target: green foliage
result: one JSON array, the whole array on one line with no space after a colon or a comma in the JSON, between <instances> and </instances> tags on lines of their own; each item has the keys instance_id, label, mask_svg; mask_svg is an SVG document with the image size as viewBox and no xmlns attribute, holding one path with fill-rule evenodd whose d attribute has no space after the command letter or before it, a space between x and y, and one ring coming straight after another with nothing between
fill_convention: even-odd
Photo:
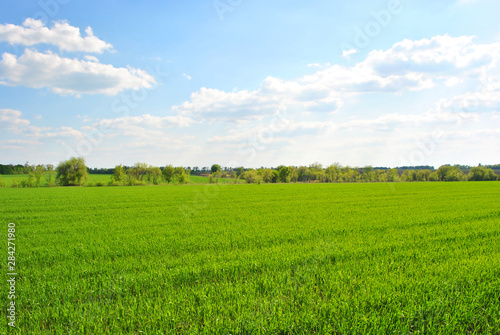
<instances>
[{"instance_id":1,"label":"green foliage","mask_svg":"<svg viewBox=\"0 0 500 335\"><path fill-rule=\"evenodd\" d=\"M116 166L115 166L112 177L112 184L114 184L118 185L124 181L126 177L126 174L124 169L122 165L121 164Z\"/></svg>"},{"instance_id":2,"label":"green foliage","mask_svg":"<svg viewBox=\"0 0 500 335\"><path fill-rule=\"evenodd\" d=\"M175 169L172 165L168 165L166 166L165 166L162 172L162 174L164 181L167 181L167 183L171 183L173 179Z\"/></svg>"},{"instance_id":3,"label":"green foliage","mask_svg":"<svg viewBox=\"0 0 500 335\"><path fill-rule=\"evenodd\" d=\"M149 166L146 174L148 183L151 183L155 185L159 185L161 181L162 175L162 171L157 167Z\"/></svg>"},{"instance_id":4,"label":"green foliage","mask_svg":"<svg viewBox=\"0 0 500 335\"><path fill-rule=\"evenodd\" d=\"M18 188L19 186L18 182L16 178L13 178L11 186L13 188Z\"/></svg>"},{"instance_id":5,"label":"green foliage","mask_svg":"<svg viewBox=\"0 0 500 335\"><path fill-rule=\"evenodd\" d=\"M283 183L287 183L290 182L290 178L291 172L290 168L286 166L282 166L278 171L279 177L279 181Z\"/></svg>"},{"instance_id":6,"label":"green foliage","mask_svg":"<svg viewBox=\"0 0 500 335\"><path fill-rule=\"evenodd\" d=\"M256 183L260 180L258 175L255 171L255 170L250 169L246 171L245 172L243 176L247 183Z\"/></svg>"},{"instance_id":7,"label":"green foliage","mask_svg":"<svg viewBox=\"0 0 500 335\"><path fill-rule=\"evenodd\" d=\"M211 167L211 173L216 173L221 171L222 170L221 166L217 164L213 164Z\"/></svg>"},{"instance_id":8,"label":"green foliage","mask_svg":"<svg viewBox=\"0 0 500 335\"><path fill-rule=\"evenodd\" d=\"M417 181L429 181L429 179L431 172L430 170L425 169L423 170L418 170L417 173Z\"/></svg>"},{"instance_id":9,"label":"green foliage","mask_svg":"<svg viewBox=\"0 0 500 335\"><path fill-rule=\"evenodd\" d=\"M311 172L308 168L304 166L300 166L297 171L298 173L298 181L303 182L308 182L311 178Z\"/></svg>"},{"instance_id":10,"label":"green foliage","mask_svg":"<svg viewBox=\"0 0 500 335\"><path fill-rule=\"evenodd\" d=\"M397 169L394 168L387 171L387 181L390 182L397 182L401 181L399 174Z\"/></svg>"},{"instance_id":11,"label":"green foliage","mask_svg":"<svg viewBox=\"0 0 500 335\"><path fill-rule=\"evenodd\" d=\"M243 167L237 167L235 170L236 174L238 178L242 177L242 176L244 172L245 171Z\"/></svg>"},{"instance_id":12,"label":"green foliage","mask_svg":"<svg viewBox=\"0 0 500 335\"><path fill-rule=\"evenodd\" d=\"M498 175L496 175L494 171L490 168L488 168L479 166L477 167L472 167L468 175L468 180L471 181L491 181L498 180Z\"/></svg>"},{"instance_id":13,"label":"green foliage","mask_svg":"<svg viewBox=\"0 0 500 335\"><path fill-rule=\"evenodd\" d=\"M77 158L74 157L66 161L60 162L56 169L57 174L56 178L61 186L79 186L83 184L87 180L88 176L87 169L84 158L81 157Z\"/></svg>"},{"instance_id":14,"label":"green foliage","mask_svg":"<svg viewBox=\"0 0 500 335\"><path fill-rule=\"evenodd\" d=\"M374 171L373 167L369 166L365 166L363 169L363 177L364 181L368 182L372 182L374 178Z\"/></svg>"},{"instance_id":15,"label":"green foliage","mask_svg":"<svg viewBox=\"0 0 500 335\"><path fill-rule=\"evenodd\" d=\"M435 182L438 181L439 181L439 176L437 172L432 172L429 176L428 180L431 181Z\"/></svg>"},{"instance_id":16,"label":"green foliage","mask_svg":"<svg viewBox=\"0 0 500 335\"><path fill-rule=\"evenodd\" d=\"M260 169L259 172L261 178L264 183L276 183L278 178L278 172L272 169Z\"/></svg>"},{"instance_id":17,"label":"green foliage","mask_svg":"<svg viewBox=\"0 0 500 335\"><path fill-rule=\"evenodd\" d=\"M440 181L457 181L466 180L465 176L458 166L442 165L444 166L439 167L437 171L436 172Z\"/></svg>"},{"instance_id":18,"label":"green foliage","mask_svg":"<svg viewBox=\"0 0 500 335\"><path fill-rule=\"evenodd\" d=\"M189 178L188 174L187 174L185 169L182 167L175 167L173 175L174 175L174 179L180 184L183 184L188 182Z\"/></svg>"}]
</instances>

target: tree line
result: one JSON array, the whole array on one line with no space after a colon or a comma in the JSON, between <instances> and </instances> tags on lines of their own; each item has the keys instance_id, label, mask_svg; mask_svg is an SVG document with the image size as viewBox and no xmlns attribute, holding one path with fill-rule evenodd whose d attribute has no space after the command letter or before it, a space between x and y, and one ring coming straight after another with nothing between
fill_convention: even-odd
<instances>
[{"instance_id":1,"label":"tree line","mask_svg":"<svg viewBox=\"0 0 500 335\"><path fill-rule=\"evenodd\" d=\"M481 166L476 167L472 167L468 173L463 172L458 166L444 165L435 170L425 169L405 169L401 172L398 168L386 169L375 169L369 166L361 168L356 167L342 166L338 164L333 164L325 168L320 164L316 163L308 166L280 166L274 169L235 169L233 178L242 178L248 183L277 183L302 182L341 183L346 182L350 183L359 182L416 182L439 181L488 181L499 180L499 176L492 169Z\"/></svg>"},{"instance_id":2,"label":"tree line","mask_svg":"<svg viewBox=\"0 0 500 335\"><path fill-rule=\"evenodd\" d=\"M273 168L248 169L243 167L229 168L223 168L217 164L213 164L210 169L203 169L209 183L218 183L220 178L225 178L235 183L309 183L313 182L322 183L390 182L421 182L454 181L489 181L500 180L500 176L491 168L487 166L468 167L457 165L443 165L436 170L428 166L394 168L352 167L335 164L324 167L317 162L308 166L287 166L283 165ZM85 161L82 157L74 158L60 162L58 166L48 165L21 165L28 176L19 182L15 178L11 187L42 187L42 179L45 178L45 186L135 186L139 185L182 184L190 182L191 168L169 166L157 167L143 163L137 163L132 166L117 165L112 169L101 169L101 174L112 173L108 182L101 181L93 183L89 181L89 168L85 165ZM0 175L0 187L6 186ZM7 171L19 171L11 168Z\"/></svg>"}]
</instances>

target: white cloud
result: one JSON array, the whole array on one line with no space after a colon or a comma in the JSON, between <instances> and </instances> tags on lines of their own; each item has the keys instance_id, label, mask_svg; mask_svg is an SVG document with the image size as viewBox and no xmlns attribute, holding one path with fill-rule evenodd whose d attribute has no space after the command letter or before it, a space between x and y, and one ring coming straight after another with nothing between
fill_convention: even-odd
<instances>
[{"instance_id":1,"label":"white cloud","mask_svg":"<svg viewBox=\"0 0 500 335\"><path fill-rule=\"evenodd\" d=\"M99 61L97 57L89 55L85 55L84 58L85 59L88 61L99 63Z\"/></svg>"},{"instance_id":2,"label":"white cloud","mask_svg":"<svg viewBox=\"0 0 500 335\"><path fill-rule=\"evenodd\" d=\"M99 127L103 129L110 130L114 129L139 131L145 133L158 129L163 129L175 127L187 127L195 123L192 119L182 116L154 116L147 114L139 116L129 116L113 119L103 119L97 122L93 127Z\"/></svg>"},{"instance_id":3,"label":"white cloud","mask_svg":"<svg viewBox=\"0 0 500 335\"><path fill-rule=\"evenodd\" d=\"M20 111L11 109L0 109L0 129L8 129L14 131L18 131L22 127L27 126L31 123L29 120L21 118L22 114Z\"/></svg>"},{"instance_id":4,"label":"white cloud","mask_svg":"<svg viewBox=\"0 0 500 335\"><path fill-rule=\"evenodd\" d=\"M347 58L348 58L352 55L357 53L357 50L355 49L351 49L347 50L344 50L342 53L342 57Z\"/></svg>"},{"instance_id":5,"label":"white cloud","mask_svg":"<svg viewBox=\"0 0 500 335\"><path fill-rule=\"evenodd\" d=\"M226 91L204 87L192 93L190 99L172 108L175 113L168 116L140 115L111 119L81 118L86 126L47 128L34 126L17 111L0 109L0 126L12 129L34 143L75 143L73 147L88 140L97 131L102 131L102 143L93 148L93 156L104 153L114 159L109 153L120 152L121 157L141 157L141 161L154 164L167 153L170 160L176 164L198 164L216 159L221 163L238 161L238 165L251 166L286 164L306 164L316 161L326 164L336 161L346 164L367 164L391 166L402 165L401 158L411 160L413 150L419 150L419 140L429 139L434 130L443 130L443 141L435 143L431 153L426 153L420 164L453 163L453 157L497 157L500 107L500 48L497 43L477 44L472 36L454 37L445 35L416 41L404 40L385 50L371 51L364 60L351 66L332 65L312 66L314 73L290 81L268 76L254 89ZM112 66L103 65L93 58L80 61L28 50L20 58L7 54L0 62L0 74L8 73L10 77L0 76L0 81L12 85L25 81L30 88L42 82L53 90L61 86L62 78L51 78L42 70L32 71L32 79L22 71L34 63L52 66L54 60L71 69L76 68L91 76L106 72L100 66L109 68L111 78L115 73ZM87 93L82 87L64 92L68 94ZM436 102L434 107L435 92L446 92L443 99ZM20 147L23 143L14 141L15 137L4 145ZM472 91L475 82L484 82L476 91ZM360 104L375 102L373 110ZM121 69L120 75L128 76L130 69ZM419 99L428 100L421 110ZM209 121L201 127L196 125L200 121ZM91 92L104 93L94 87ZM413 93L403 97L406 92L422 91ZM486 144L476 149L482 140Z\"/></svg>"},{"instance_id":6,"label":"white cloud","mask_svg":"<svg viewBox=\"0 0 500 335\"><path fill-rule=\"evenodd\" d=\"M188 80L191 80L193 78L191 76L185 73L181 74Z\"/></svg>"},{"instance_id":7,"label":"white cloud","mask_svg":"<svg viewBox=\"0 0 500 335\"><path fill-rule=\"evenodd\" d=\"M371 93L400 93L430 89L442 83L452 86L464 80L480 78L484 73L491 73L493 69L500 70L500 43L482 44L474 44L474 36L451 37L446 34L429 39L413 40L404 40L385 50L375 50L369 53L366 59L352 66L331 65L312 74L293 80L285 80L273 77L267 77L256 90L239 90L228 92L204 87L192 94L190 100L172 108L180 114L210 121L221 121L258 120L274 113L283 106L293 113L335 112L343 105L344 101L352 96ZM318 64L309 64L312 68Z\"/></svg>"},{"instance_id":8,"label":"white cloud","mask_svg":"<svg viewBox=\"0 0 500 335\"><path fill-rule=\"evenodd\" d=\"M93 35L92 29L88 26L85 30L86 36L82 37L79 28L71 26L66 21L55 22L51 28L46 27L41 20L36 20L28 17L21 26L10 24L4 24L0 25L0 41L4 41L13 44L18 44L26 46L31 46L42 43L57 46L61 51L99 53L106 51L112 50L112 45L101 40Z\"/></svg>"},{"instance_id":9,"label":"white cloud","mask_svg":"<svg viewBox=\"0 0 500 335\"><path fill-rule=\"evenodd\" d=\"M156 84L155 79L145 71L131 67L125 68L117 68L111 65L103 64L94 61L86 61L75 59L64 58L50 52L42 53L27 48L22 56L18 57L9 53L4 53L0 62L0 84L12 86L20 85L35 88L51 88L55 93L64 94L99 94L114 95L124 90L129 89L137 90L143 88L149 88Z\"/></svg>"},{"instance_id":10,"label":"white cloud","mask_svg":"<svg viewBox=\"0 0 500 335\"><path fill-rule=\"evenodd\" d=\"M191 94L191 100L172 108L179 114L211 121L235 121L248 119L252 120L261 119L266 116L272 115L281 109L288 107L295 111L301 111L336 112L342 104L342 99L333 96L321 87L317 87L313 84L304 85L294 81L286 81L272 77L267 77L257 90L251 91L244 90L231 92L226 92L216 89L203 88Z\"/></svg>"}]
</instances>

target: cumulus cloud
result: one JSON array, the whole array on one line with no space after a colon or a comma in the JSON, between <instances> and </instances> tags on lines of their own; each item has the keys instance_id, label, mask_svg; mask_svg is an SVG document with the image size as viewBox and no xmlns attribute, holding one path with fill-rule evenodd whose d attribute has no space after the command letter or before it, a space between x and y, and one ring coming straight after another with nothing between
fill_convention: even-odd
<instances>
[{"instance_id":1,"label":"cumulus cloud","mask_svg":"<svg viewBox=\"0 0 500 335\"><path fill-rule=\"evenodd\" d=\"M155 79L145 71L131 67L125 68L117 68L111 65L98 63L95 59L89 61L65 58L51 52L41 53L35 50L26 49L24 53L18 57L9 53L4 53L0 62L0 84L12 86L25 86L35 88L48 88L59 94L101 94L114 95L126 89L133 89L148 88L156 84Z\"/></svg>"},{"instance_id":2,"label":"cumulus cloud","mask_svg":"<svg viewBox=\"0 0 500 335\"><path fill-rule=\"evenodd\" d=\"M342 53L342 57L347 58L348 58L352 55L357 53L357 50L355 49L347 49L349 50L344 50Z\"/></svg>"},{"instance_id":3,"label":"cumulus cloud","mask_svg":"<svg viewBox=\"0 0 500 335\"><path fill-rule=\"evenodd\" d=\"M0 25L0 41L4 41L13 45L15 44L27 46L32 46L38 44L48 44L56 46L62 51L76 52L101 53L104 51L112 50L112 45L94 36L91 27L86 27L85 32L86 36L82 36L79 28L69 25L66 21L54 22L52 27L46 27L41 20L36 20L28 17L21 26L12 24L4 24Z\"/></svg>"},{"instance_id":4,"label":"cumulus cloud","mask_svg":"<svg viewBox=\"0 0 500 335\"><path fill-rule=\"evenodd\" d=\"M143 132L147 132L153 129L162 129L176 127L189 127L194 121L190 118L178 115L179 116L154 116L147 114L139 116L129 116L112 119L102 119L93 126L97 127L98 126L104 129L138 130L142 129Z\"/></svg>"},{"instance_id":5,"label":"cumulus cloud","mask_svg":"<svg viewBox=\"0 0 500 335\"><path fill-rule=\"evenodd\" d=\"M11 86L25 86L38 89L47 88L58 94L69 94L78 96L82 94L99 94L114 95L126 89L137 90L143 88L148 88L156 84L155 78L145 71L131 67L115 67L111 65L100 63L97 57L90 55L84 55L82 59L64 57L51 51L40 52L32 48L37 45L46 44L57 47L59 51L93 53L101 53L105 51L112 51L112 45L94 36L92 28L87 27L83 37L78 27L73 27L65 21L54 22L52 26L48 27L40 20L29 18L20 26L12 24L0 24L0 41L4 41L14 45L21 45L29 47L20 56L5 52L0 59L0 84Z\"/></svg>"},{"instance_id":6,"label":"cumulus cloud","mask_svg":"<svg viewBox=\"0 0 500 335\"><path fill-rule=\"evenodd\" d=\"M64 126L55 128L51 127L41 127L34 125L27 119L23 117L21 111L10 109L0 109L0 129L4 130L4 135L8 134L8 138L0 140L2 149L7 150L12 150L16 149L23 150L33 150L34 147L48 143L47 141L56 142L62 139L69 139L75 141L85 139L85 135L83 132L73 128Z\"/></svg>"},{"instance_id":7,"label":"cumulus cloud","mask_svg":"<svg viewBox=\"0 0 500 335\"><path fill-rule=\"evenodd\" d=\"M9 129L15 131L22 127L30 125L30 121L22 118L22 114L20 111L11 109L0 109L0 129Z\"/></svg>"},{"instance_id":8,"label":"cumulus cloud","mask_svg":"<svg viewBox=\"0 0 500 335\"><path fill-rule=\"evenodd\" d=\"M448 35L440 35L429 39L413 40L404 40L395 44L387 50L375 50L369 53L364 60L352 66L330 65L312 74L293 80L284 80L273 77L267 77L256 90L237 90L229 92L204 87L192 94L190 100L172 108L180 114L210 121L223 121L260 120L264 117L271 115L284 106L291 112L297 112L306 115L322 112L336 112L341 108L345 100L352 96L371 93L400 93L430 89L441 83L450 86L456 85L466 78L478 79L486 73L491 73L493 69L498 69L500 58L500 43L482 44L474 44L474 36L452 37Z\"/></svg>"},{"instance_id":9,"label":"cumulus cloud","mask_svg":"<svg viewBox=\"0 0 500 335\"><path fill-rule=\"evenodd\" d=\"M245 90L229 92L204 87L190 95L192 99L172 108L180 114L210 121L233 121L245 119L256 120L261 119L266 116L272 115L282 108L289 108L295 111L304 111L311 110L327 112L335 112L343 104L341 99L331 95L328 91L314 85L306 85L293 81L286 81L272 77L267 77L257 90L251 91Z\"/></svg>"},{"instance_id":10,"label":"cumulus cloud","mask_svg":"<svg viewBox=\"0 0 500 335\"><path fill-rule=\"evenodd\" d=\"M192 94L190 100L172 108L178 113L210 121L230 121L250 119L260 119L275 112L281 106L285 106L291 111L306 113L311 112L335 112L340 109L347 98L357 95L372 93L400 93L430 89L441 83L451 86L458 84L466 78L478 79L485 73L491 73L492 69L498 70L500 59L500 43L482 44L474 43L474 36L452 37L448 35L440 35L429 39L413 40L404 40L395 44L387 50L375 50L369 53L364 60L352 66L330 65L312 74L293 80L285 80L273 77L267 77L256 90L238 90L229 92L204 87Z\"/></svg>"},{"instance_id":11,"label":"cumulus cloud","mask_svg":"<svg viewBox=\"0 0 500 335\"><path fill-rule=\"evenodd\" d=\"M473 41L475 37L471 36L452 37L448 35L440 35L432 38L415 41L405 39L401 42L396 43L393 47L387 50L377 50L370 52L364 63L368 66L373 69L375 73L381 76L396 75L405 75L411 73L416 73L424 75L438 75L451 76L457 73L466 74L470 71L474 72L483 67L491 64L500 57L500 43L482 44L475 44Z\"/></svg>"}]
</instances>

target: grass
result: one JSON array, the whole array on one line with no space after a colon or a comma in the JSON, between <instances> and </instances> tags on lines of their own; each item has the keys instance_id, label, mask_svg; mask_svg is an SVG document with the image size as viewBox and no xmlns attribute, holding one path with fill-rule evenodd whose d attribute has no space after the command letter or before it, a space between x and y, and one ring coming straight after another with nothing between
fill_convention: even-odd
<instances>
[{"instance_id":1,"label":"grass","mask_svg":"<svg viewBox=\"0 0 500 335\"><path fill-rule=\"evenodd\" d=\"M87 184L91 184L94 185L99 182L104 183L104 185L108 185L112 175L106 174L89 174ZM0 180L5 182L7 187L11 187L15 180L19 184L22 180L28 178L28 174L19 174L17 175L1 175ZM189 184L209 184L209 177L191 175L189 179ZM219 184L232 184L236 182L232 179L226 178L219 178L218 181ZM48 175L43 175L41 186L47 186L48 180ZM245 183L245 181L240 179L236 183ZM52 175L52 181L55 182L55 175Z\"/></svg>"},{"instance_id":2,"label":"grass","mask_svg":"<svg viewBox=\"0 0 500 335\"><path fill-rule=\"evenodd\" d=\"M198 184L208 184L209 182L209 177L191 175L189 179L191 183ZM218 178L218 183L221 184L234 184L236 180L229 178ZM247 182L244 180L240 179L236 181L236 183L241 184Z\"/></svg>"},{"instance_id":3,"label":"grass","mask_svg":"<svg viewBox=\"0 0 500 335\"><path fill-rule=\"evenodd\" d=\"M118 334L385 334L389 333L404 334L500 334L500 184L493 182L469 183L328 184L196 185L148 187L0 189L0 212L5 230L8 222L16 222L18 334ZM8 305L3 293L2 305Z\"/></svg>"}]
</instances>

